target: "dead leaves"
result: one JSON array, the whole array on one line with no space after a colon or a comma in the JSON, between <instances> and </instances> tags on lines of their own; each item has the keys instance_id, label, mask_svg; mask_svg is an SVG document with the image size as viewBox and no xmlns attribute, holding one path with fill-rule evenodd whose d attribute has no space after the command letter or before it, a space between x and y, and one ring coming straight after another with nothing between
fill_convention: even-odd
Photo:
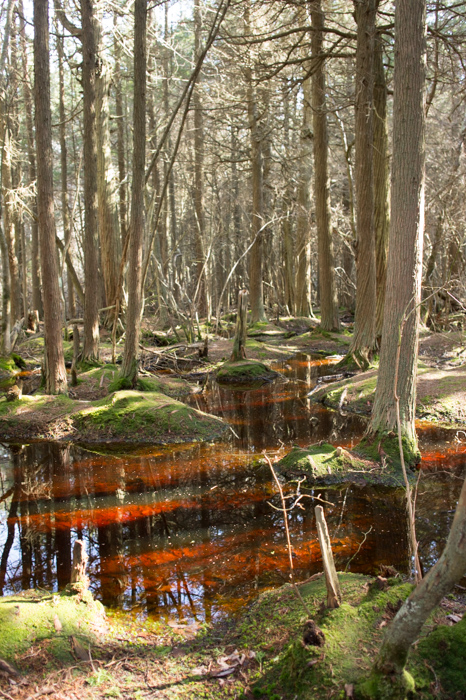
<instances>
[{"instance_id":1,"label":"dead leaves","mask_svg":"<svg viewBox=\"0 0 466 700\"><path fill-rule=\"evenodd\" d=\"M256 658L256 653L252 650L241 652L235 649L230 655L218 657L215 661L212 660L208 667L204 666L198 667L192 670L193 675L206 676L212 678L221 679L230 676L237 670L241 671L247 667L250 661Z\"/></svg>"}]
</instances>

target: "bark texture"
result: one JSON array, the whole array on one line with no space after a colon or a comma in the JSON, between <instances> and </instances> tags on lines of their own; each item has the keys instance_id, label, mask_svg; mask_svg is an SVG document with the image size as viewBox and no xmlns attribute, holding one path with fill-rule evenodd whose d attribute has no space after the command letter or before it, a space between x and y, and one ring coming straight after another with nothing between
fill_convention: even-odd
<instances>
[{"instance_id":1,"label":"bark texture","mask_svg":"<svg viewBox=\"0 0 466 700\"><path fill-rule=\"evenodd\" d=\"M299 179L297 195L297 203L298 207L296 229L297 263L296 301L296 312L298 316L309 316L312 312L310 280L311 276L310 261L310 212L312 169L312 144L313 136L311 128L312 121L311 100L311 78L303 80L303 118L301 130L299 165Z\"/></svg>"},{"instance_id":2,"label":"bark texture","mask_svg":"<svg viewBox=\"0 0 466 700\"><path fill-rule=\"evenodd\" d=\"M44 314L45 360L45 391L49 394L67 393L67 380L63 354L62 333L62 320L55 237L55 226L53 188L52 136L51 125L50 90L48 7L48 0L34 0L34 55L36 142L37 152L37 197L38 207Z\"/></svg>"},{"instance_id":3,"label":"bark texture","mask_svg":"<svg viewBox=\"0 0 466 700\"><path fill-rule=\"evenodd\" d=\"M400 0L396 14L395 70L394 81L394 119L390 233L385 309L378 380L370 428L372 434L397 430L395 390L399 398L402 437L416 447L415 417L416 387L424 215L425 133L425 0ZM394 387L393 371L395 366L401 327L404 322L400 351L398 386Z\"/></svg>"},{"instance_id":4,"label":"bark texture","mask_svg":"<svg viewBox=\"0 0 466 700\"><path fill-rule=\"evenodd\" d=\"M135 0L134 11L134 102L133 125L133 173L131 211L129 233L129 255L128 298L126 336L121 375L133 387L137 382L140 327L140 320L142 308L142 252L145 220L144 207L145 155L146 131L145 115L146 109L146 33L147 13L146 0Z\"/></svg>"},{"instance_id":5,"label":"bark texture","mask_svg":"<svg viewBox=\"0 0 466 700\"><path fill-rule=\"evenodd\" d=\"M364 363L375 347L376 276L376 270L373 201L373 164L372 155L373 133L373 60L375 27L377 0L362 0L354 3L357 26L356 70L356 87L355 102L356 110L355 133L355 172L356 206L357 247L356 260L357 278L355 324L350 352L356 359L361 358Z\"/></svg>"},{"instance_id":6,"label":"bark texture","mask_svg":"<svg viewBox=\"0 0 466 700\"><path fill-rule=\"evenodd\" d=\"M376 269L377 291L376 314L376 337L380 338L382 331L385 298L386 274L389 228L389 161L387 123L387 88L383 63L382 40L381 33L377 32L375 37L374 50L374 123L373 146L374 196L374 219L376 254Z\"/></svg>"},{"instance_id":7,"label":"bark texture","mask_svg":"<svg viewBox=\"0 0 466 700\"><path fill-rule=\"evenodd\" d=\"M245 350L247 335L247 320L248 298L248 294L247 290L240 290L238 297L238 308L237 313L235 334L233 342L233 350L230 359L231 362L237 362L246 358L246 354Z\"/></svg>"},{"instance_id":8,"label":"bark texture","mask_svg":"<svg viewBox=\"0 0 466 700\"><path fill-rule=\"evenodd\" d=\"M325 97L325 80L323 50L323 39L324 17L321 0L314 0L310 3L312 25L313 29L311 43L313 63L312 88L312 102L314 137L315 201L316 219L318 242L319 280L319 290L321 313L321 327L325 330L339 329L339 321L334 279L334 262L331 223L328 166L328 140L327 115Z\"/></svg>"},{"instance_id":9,"label":"bark texture","mask_svg":"<svg viewBox=\"0 0 466 700\"><path fill-rule=\"evenodd\" d=\"M93 0L81 0L83 64L82 74L83 80L84 149L84 197L85 219L84 256L85 290L84 321L84 333L82 359L89 360L97 360L99 355L99 330L100 282L98 264L98 237L97 167L96 101L96 68L97 64L94 9Z\"/></svg>"}]
</instances>

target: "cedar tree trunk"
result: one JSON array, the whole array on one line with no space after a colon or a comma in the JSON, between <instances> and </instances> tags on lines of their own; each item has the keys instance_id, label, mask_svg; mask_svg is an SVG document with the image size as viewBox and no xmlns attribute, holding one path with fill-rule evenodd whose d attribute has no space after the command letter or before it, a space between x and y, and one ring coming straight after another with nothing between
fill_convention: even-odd
<instances>
[{"instance_id":1,"label":"cedar tree trunk","mask_svg":"<svg viewBox=\"0 0 466 700\"><path fill-rule=\"evenodd\" d=\"M126 337L121 374L122 378L130 385L134 387L137 381L140 327L140 320L142 308L142 255L144 228L144 195L146 128L145 118L146 106L146 33L147 11L146 0L135 0L134 11L134 101L133 124L133 168L132 195L129 234L129 254L128 299L126 331Z\"/></svg>"},{"instance_id":2,"label":"cedar tree trunk","mask_svg":"<svg viewBox=\"0 0 466 700\"><path fill-rule=\"evenodd\" d=\"M58 274L58 264L56 251L53 188L52 134L51 127L49 50L48 0L34 0L34 52L36 137L37 159L37 197L39 224L44 316L45 356L45 391L49 394L67 393L67 380L63 354L62 333L62 320Z\"/></svg>"},{"instance_id":3,"label":"cedar tree trunk","mask_svg":"<svg viewBox=\"0 0 466 700\"><path fill-rule=\"evenodd\" d=\"M399 398L401 429L407 460L412 463L418 455L415 428L415 412L419 322L424 218L425 131L425 0L400 0L396 13L394 96L393 163L392 168L390 233L388 259L386 295L379 372L369 436L382 436L391 431L397 431L395 390ZM397 388L394 386L394 372L402 323L404 327L401 340Z\"/></svg>"}]
</instances>

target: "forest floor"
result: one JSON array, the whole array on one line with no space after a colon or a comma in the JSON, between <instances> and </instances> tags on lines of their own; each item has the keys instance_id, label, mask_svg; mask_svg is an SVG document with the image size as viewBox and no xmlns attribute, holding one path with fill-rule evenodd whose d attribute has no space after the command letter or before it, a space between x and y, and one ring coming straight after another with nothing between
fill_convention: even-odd
<instances>
[{"instance_id":1,"label":"forest floor","mask_svg":"<svg viewBox=\"0 0 466 700\"><path fill-rule=\"evenodd\" d=\"M54 439L88 443L107 442L132 442L136 434L138 441L166 443L216 439L226 427L219 421L179 402L189 393L201 392L208 378L215 375L231 355L233 324L221 328L222 337L209 327L201 327L201 337L208 336L207 358L203 340L196 342L177 342L181 339L151 330L146 321L143 331L138 392L129 392L116 398L111 385L118 376L119 366L112 363L112 350L107 333L102 333L101 366L80 368L77 387L70 387L69 397L45 397L40 391L40 367L43 351L43 334L21 339L16 351L25 364L24 368L0 367L0 429L7 440ZM464 427L466 420L466 335L459 331L432 333L425 329L421 332L418 386L417 418L446 427ZM323 357L344 355L350 343L351 328L348 324L340 333L325 333L310 319L291 318L275 323L256 324L249 330L246 351L248 359L270 364L277 360L285 360L298 352L316 354ZM340 381L322 383L313 394L313 399L337 409L369 416L373 403L377 374L376 364L370 370ZM23 398L8 402L5 395L13 382L23 382ZM65 357L71 365L72 345L71 341L65 343ZM121 358L121 344L116 348Z\"/></svg>"},{"instance_id":2,"label":"forest floor","mask_svg":"<svg viewBox=\"0 0 466 700\"><path fill-rule=\"evenodd\" d=\"M234 619L216 624L169 624L118 614L102 615L98 604L72 596L47 595L32 592L1 601L2 628L0 674L0 697L17 700L51 697L57 700L85 700L105 698L179 700L216 699L321 700L331 698L360 698L358 684L369 672L385 629L413 587L399 577L374 579L358 574L340 573L343 604L337 610L327 610L324 605L326 594L324 579L318 574L298 586L308 610L304 610L291 585L264 593ZM410 656L408 670L415 679L418 699L465 700L464 659L466 652L465 598L450 596L444 600L428 621ZM36 621L28 626L21 642L18 630L18 619L26 620L28 614L34 614ZM312 631L307 623L310 615L324 637L312 640ZM41 608L41 623L37 622L37 606ZM67 617L67 606L76 609Z\"/></svg>"}]
</instances>

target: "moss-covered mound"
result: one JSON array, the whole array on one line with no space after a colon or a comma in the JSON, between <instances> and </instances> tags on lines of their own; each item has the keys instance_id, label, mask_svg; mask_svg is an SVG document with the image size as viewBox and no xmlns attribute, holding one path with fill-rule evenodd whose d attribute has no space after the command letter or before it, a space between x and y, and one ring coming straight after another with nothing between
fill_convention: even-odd
<instances>
[{"instance_id":1,"label":"moss-covered mound","mask_svg":"<svg viewBox=\"0 0 466 700\"><path fill-rule=\"evenodd\" d=\"M249 684L255 698L297 698L301 700L318 700L331 697L339 698L350 697L361 698L360 684L367 678L383 637L398 608L411 591L413 586L398 579L389 579L384 591L363 575L338 573L344 602L337 610L325 610L320 605L327 598L324 578L300 585L300 592L310 610L313 619L325 636L324 646L307 645L303 640L303 627L308 617L290 586L263 594L240 621L236 633L238 648L251 648L261 657L261 671ZM433 616L422 632L420 642L412 649L407 668L415 683L416 697L425 700L459 698L464 697L464 656L466 645L466 619L450 627L444 613L440 608Z\"/></svg>"},{"instance_id":2,"label":"moss-covered mound","mask_svg":"<svg viewBox=\"0 0 466 700\"><path fill-rule=\"evenodd\" d=\"M224 363L217 372L216 378L218 383L225 384L245 384L249 385L255 383L259 383L273 380L279 375L262 362L255 360L243 360L236 362L229 361Z\"/></svg>"},{"instance_id":3,"label":"moss-covered mound","mask_svg":"<svg viewBox=\"0 0 466 700\"><path fill-rule=\"evenodd\" d=\"M440 369L427 367L420 361L418 365L416 417L421 420L426 420L437 423L443 427L457 428L459 425L464 426L465 420L464 406L466 393L466 365L459 367L451 367ZM377 369L371 369L354 377L331 383L324 383L316 390L312 391L311 400L322 403L332 408L360 414L370 416L374 400L377 381Z\"/></svg>"},{"instance_id":4,"label":"moss-covered mound","mask_svg":"<svg viewBox=\"0 0 466 700\"><path fill-rule=\"evenodd\" d=\"M15 660L35 644L47 640L47 651L56 658L66 663L82 660L91 645L102 639L107 630L105 611L101 604L93 599L88 590L75 595L67 591L59 594L30 590L17 595L0 598L0 658L14 664ZM24 671L22 664L18 670Z\"/></svg>"},{"instance_id":5,"label":"moss-covered mound","mask_svg":"<svg viewBox=\"0 0 466 700\"><path fill-rule=\"evenodd\" d=\"M226 424L219 418L203 413L161 393L155 392L119 391L95 401L75 400L66 395L54 396L39 395L27 396L12 402L0 401L0 431L4 440L43 439L66 440L90 444L113 442L118 443L159 444L216 439L226 428Z\"/></svg>"},{"instance_id":6,"label":"moss-covered mound","mask_svg":"<svg viewBox=\"0 0 466 700\"><path fill-rule=\"evenodd\" d=\"M403 484L403 478L398 466L394 461L369 459L351 451L324 443L318 443L305 448L295 447L276 464L277 469L287 477L293 478L305 476L310 483L321 485L329 485L339 483L380 484L397 487Z\"/></svg>"},{"instance_id":7,"label":"moss-covered mound","mask_svg":"<svg viewBox=\"0 0 466 700\"><path fill-rule=\"evenodd\" d=\"M110 441L141 444L153 443L164 444L164 443L214 439L222 434L226 427L225 423L219 418L201 412L161 393L125 390L113 393L73 414L73 424L79 432L81 442L94 443Z\"/></svg>"}]
</instances>

